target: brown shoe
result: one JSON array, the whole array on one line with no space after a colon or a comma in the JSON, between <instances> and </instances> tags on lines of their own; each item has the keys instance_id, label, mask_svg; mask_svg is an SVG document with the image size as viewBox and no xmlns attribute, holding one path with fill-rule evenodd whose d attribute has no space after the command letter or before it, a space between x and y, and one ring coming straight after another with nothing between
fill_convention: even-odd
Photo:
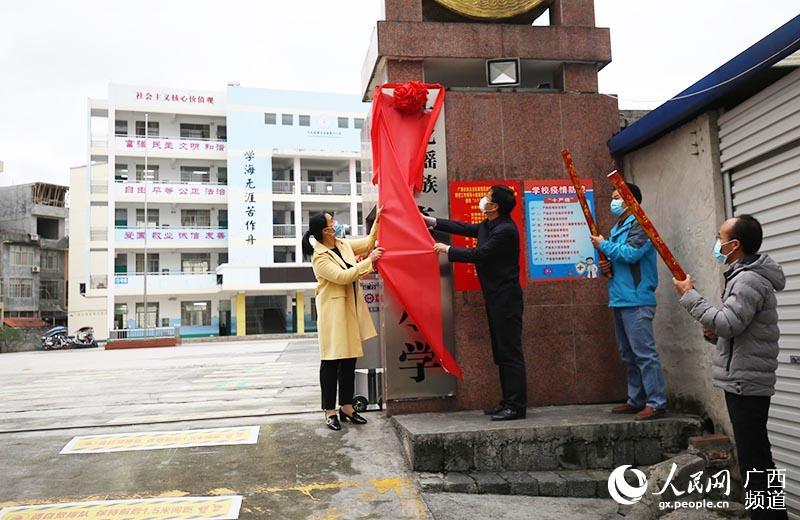
<instances>
[{"instance_id":1,"label":"brown shoe","mask_svg":"<svg viewBox=\"0 0 800 520\"><path fill-rule=\"evenodd\" d=\"M615 406L610 410L612 414L635 414L641 411L644 408L638 407L640 408L634 407L627 403Z\"/></svg>"},{"instance_id":2,"label":"brown shoe","mask_svg":"<svg viewBox=\"0 0 800 520\"><path fill-rule=\"evenodd\" d=\"M654 408L647 406L635 415L635 420L651 420L663 416L666 412L666 408Z\"/></svg>"}]
</instances>

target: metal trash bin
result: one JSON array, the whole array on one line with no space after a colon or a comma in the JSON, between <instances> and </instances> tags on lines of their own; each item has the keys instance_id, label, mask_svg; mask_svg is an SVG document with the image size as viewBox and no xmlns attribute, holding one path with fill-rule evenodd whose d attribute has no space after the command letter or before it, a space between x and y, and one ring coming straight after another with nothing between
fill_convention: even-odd
<instances>
[{"instance_id":1,"label":"metal trash bin","mask_svg":"<svg viewBox=\"0 0 800 520\"><path fill-rule=\"evenodd\" d=\"M380 324L380 304L383 293L383 284L380 275L374 273L361 278L361 285L363 297L378 335L363 343L364 355L357 360L356 370L354 408L359 412L370 410L383 410L383 367L380 338L381 333Z\"/></svg>"}]
</instances>

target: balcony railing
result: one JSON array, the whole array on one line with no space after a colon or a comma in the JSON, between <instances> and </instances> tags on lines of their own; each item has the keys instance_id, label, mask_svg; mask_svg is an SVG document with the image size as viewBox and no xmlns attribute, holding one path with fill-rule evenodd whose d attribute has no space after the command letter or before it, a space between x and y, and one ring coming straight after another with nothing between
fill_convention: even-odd
<instances>
[{"instance_id":1,"label":"balcony railing","mask_svg":"<svg viewBox=\"0 0 800 520\"><path fill-rule=\"evenodd\" d=\"M194 272L173 271L169 272L157 272L147 273L148 292L154 294L184 294L202 292L214 292L217 288L217 277L215 272ZM121 295L142 294L144 289L144 273L124 272L114 274L114 282L116 293Z\"/></svg>"},{"instance_id":2,"label":"balcony railing","mask_svg":"<svg viewBox=\"0 0 800 520\"><path fill-rule=\"evenodd\" d=\"M148 179L148 185L163 185L167 184L176 185L183 185L194 186L198 185L205 186L227 186L227 181L218 182L208 181L186 181L174 179ZM122 179L118 178L114 181L123 185L127 184L144 184L144 180Z\"/></svg>"},{"instance_id":3,"label":"balcony railing","mask_svg":"<svg viewBox=\"0 0 800 520\"><path fill-rule=\"evenodd\" d=\"M176 337L177 329L176 327L154 327L152 328L142 329L138 328L126 329L114 329L109 331L109 341L132 339L167 338Z\"/></svg>"},{"instance_id":4,"label":"balcony railing","mask_svg":"<svg viewBox=\"0 0 800 520\"><path fill-rule=\"evenodd\" d=\"M296 225L273 225L273 238L293 238L297 235L295 235Z\"/></svg>"},{"instance_id":5,"label":"balcony railing","mask_svg":"<svg viewBox=\"0 0 800 520\"><path fill-rule=\"evenodd\" d=\"M344 224L346 236L366 236L366 227L362 225L357 226L356 233L351 233L350 224ZM301 226L301 235L308 231L309 225L306 223Z\"/></svg>"},{"instance_id":6,"label":"balcony railing","mask_svg":"<svg viewBox=\"0 0 800 520\"><path fill-rule=\"evenodd\" d=\"M278 194L294 194L294 181L272 181L272 189L273 193Z\"/></svg>"},{"instance_id":7,"label":"balcony railing","mask_svg":"<svg viewBox=\"0 0 800 520\"><path fill-rule=\"evenodd\" d=\"M351 195L350 184L345 182L324 182L316 181L314 182L302 182L301 185L302 194L325 195Z\"/></svg>"}]
</instances>

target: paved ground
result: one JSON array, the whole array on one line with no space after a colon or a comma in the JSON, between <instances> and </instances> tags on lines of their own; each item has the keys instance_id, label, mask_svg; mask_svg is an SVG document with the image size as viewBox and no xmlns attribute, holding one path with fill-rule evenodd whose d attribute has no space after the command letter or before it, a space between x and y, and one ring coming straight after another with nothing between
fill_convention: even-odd
<instances>
[{"instance_id":1,"label":"paved ground","mask_svg":"<svg viewBox=\"0 0 800 520\"><path fill-rule=\"evenodd\" d=\"M318 409L318 348L314 340L290 342L284 341L249 343L240 342L195 344L174 348L104 351L96 349L4 354L0 366L0 432L54 428L141 424L211 418L221 418L307 412Z\"/></svg>"},{"instance_id":2,"label":"paved ground","mask_svg":"<svg viewBox=\"0 0 800 520\"><path fill-rule=\"evenodd\" d=\"M3 354L0 373L0 507L76 501L189 496L243 495L241 518L430 518L415 489L394 433L383 414L369 414L370 425L337 433L325 429L318 407L318 349L315 341L275 342L188 345L180 348L119 351L96 350ZM76 435L215 428L228 426L261 426L257 444L84 454L58 455L62 448Z\"/></svg>"},{"instance_id":3,"label":"paved ground","mask_svg":"<svg viewBox=\"0 0 800 520\"><path fill-rule=\"evenodd\" d=\"M388 519L421 518L602 518L610 504L604 501L440 494L420 496L389 421L380 413L367 413L370 424L336 433L325 429L319 409L318 376L318 348L315 340L189 344L176 348L118 351L88 350L3 354L0 360L0 508L39 504L109 500L242 495L241 519L361 518ZM234 427L260 427L256 444L194 447L87 454L59 454L63 447L76 436Z\"/></svg>"}]
</instances>

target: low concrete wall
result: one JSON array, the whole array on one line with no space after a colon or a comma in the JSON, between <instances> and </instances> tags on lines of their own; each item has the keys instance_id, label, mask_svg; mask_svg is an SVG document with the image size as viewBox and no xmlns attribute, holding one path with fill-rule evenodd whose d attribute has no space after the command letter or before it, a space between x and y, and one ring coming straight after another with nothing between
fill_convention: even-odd
<instances>
[{"instance_id":1,"label":"low concrete wall","mask_svg":"<svg viewBox=\"0 0 800 520\"><path fill-rule=\"evenodd\" d=\"M640 187L643 194L643 207L687 273L692 275L698 290L713 302L719 302L723 281L721 267L713 260L712 249L715 235L724 218L724 203L722 179L720 169L716 113L707 113L675 130L649 145L625 156L623 166L626 178ZM663 262L659 261L658 309L654 324L657 345L662 359L669 395L673 405L680 405L709 416L717 428L732 436L723 393L712 386L710 369L713 346L703 340L700 327L679 304L670 273Z\"/></svg>"}]
</instances>

